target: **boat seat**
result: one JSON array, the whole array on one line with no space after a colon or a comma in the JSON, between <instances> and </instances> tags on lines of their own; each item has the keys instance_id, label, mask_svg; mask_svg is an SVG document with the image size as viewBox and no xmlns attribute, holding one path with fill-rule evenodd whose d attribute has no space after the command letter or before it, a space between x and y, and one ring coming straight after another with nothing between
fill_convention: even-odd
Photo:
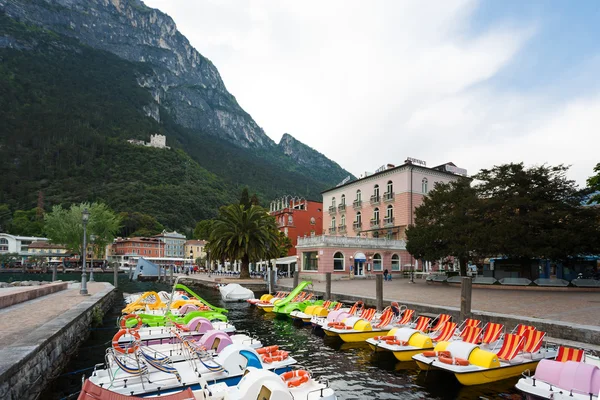
<instances>
[{"instance_id":1,"label":"boat seat","mask_svg":"<svg viewBox=\"0 0 600 400\"><path fill-rule=\"evenodd\" d=\"M450 352L453 358L459 358L463 359L468 360L471 354L474 349L479 347L478 345L461 341L454 341L449 343L445 350Z\"/></svg>"},{"instance_id":2,"label":"boat seat","mask_svg":"<svg viewBox=\"0 0 600 400\"><path fill-rule=\"evenodd\" d=\"M421 332L415 329L409 328L398 328L394 334L397 340L408 343L411 337L416 333L421 333Z\"/></svg>"},{"instance_id":3,"label":"boat seat","mask_svg":"<svg viewBox=\"0 0 600 400\"><path fill-rule=\"evenodd\" d=\"M559 346L557 354L555 358L556 361L564 362L569 361L576 361L578 362L582 360L584 353L585 353L583 349L577 349L569 347L563 346Z\"/></svg>"}]
</instances>

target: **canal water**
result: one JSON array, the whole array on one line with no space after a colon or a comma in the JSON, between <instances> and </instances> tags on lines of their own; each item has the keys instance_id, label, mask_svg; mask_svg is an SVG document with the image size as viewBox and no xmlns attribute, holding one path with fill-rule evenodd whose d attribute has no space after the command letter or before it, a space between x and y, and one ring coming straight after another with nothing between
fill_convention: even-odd
<instances>
[{"instance_id":1,"label":"canal water","mask_svg":"<svg viewBox=\"0 0 600 400\"><path fill-rule=\"evenodd\" d=\"M339 339L317 334L308 326L294 324L291 320L277 318L271 313L265 313L246 303L222 303L217 290L208 288L195 288L196 292L210 303L227 308L229 320L240 330L244 330L257 337L266 345L278 345L289 351L302 368L310 370L316 376L328 379L340 399L502 399L522 399L514 387L517 377L490 385L471 387L462 387L453 376L438 372L420 373L416 364L399 362L390 354L375 353L366 345L344 343ZM89 376L93 365L104 361L105 351L117 330L116 321L125 303L117 304L104 317L102 325L92 329L89 337L72 356L70 362L63 371L56 371L57 377L41 396L40 400L76 399L84 375ZM129 282L126 275L119 276L119 289L126 293L149 291L171 290L168 285L154 282ZM0 274L0 281L31 280L51 280L49 275ZM69 280L80 280L80 274L61 274L58 279ZM96 274L96 280L112 282L112 274Z\"/></svg>"}]
</instances>

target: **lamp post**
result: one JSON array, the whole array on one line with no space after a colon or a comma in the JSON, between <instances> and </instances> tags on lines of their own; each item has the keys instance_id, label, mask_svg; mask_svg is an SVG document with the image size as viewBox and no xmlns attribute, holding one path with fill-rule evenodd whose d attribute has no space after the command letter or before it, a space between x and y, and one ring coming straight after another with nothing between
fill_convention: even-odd
<instances>
[{"instance_id":1,"label":"lamp post","mask_svg":"<svg viewBox=\"0 0 600 400\"><path fill-rule=\"evenodd\" d=\"M90 242L92 245L92 255L90 261L90 277L89 282L95 282L94 277L93 258L94 251L93 248L94 243L96 238L95 235L91 235L90 238Z\"/></svg>"},{"instance_id":2,"label":"lamp post","mask_svg":"<svg viewBox=\"0 0 600 400\"><path fill-rule=\"evenodd\" d=\"M83 295L88 295L87 285L86 278L86 248L87 244L86 239L86 229L90 214L87 208L84 208L82 213L83 233L83 240L82 263L82 276L80 294Z\"/></svg>"}]
</instances>

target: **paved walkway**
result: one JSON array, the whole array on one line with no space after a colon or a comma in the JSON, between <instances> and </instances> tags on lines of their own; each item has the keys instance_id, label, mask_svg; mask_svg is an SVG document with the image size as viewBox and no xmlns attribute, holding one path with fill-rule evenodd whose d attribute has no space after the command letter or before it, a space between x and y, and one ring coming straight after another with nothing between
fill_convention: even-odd
<instances>
[{"instance_id":1,"label":"paved walkway","mask_svg":"<svg viewBox=\"0 0 600 400\"><path fill-rule=\"evenodd\" d=\"M473 288L472 295L472 310L548 319L585 325L600 326L600 292L537 291L502 289ZM405 302L454 307L460 308L461 287L429 283L422 279L416 279L414 284L409 283L409 279L398 279L384 282L384 300ZM347 294L375 298L375 280L356 280L332 281L331 292L342 295ZM293 278L279 279L278 286L293 287ZM313 282L315 290L325 291L325 282Z\"/></svg>"},{"instance_id":2,"label":"paved walkway","mask_svg":"<svg viewBox=\"0 0 600 400\"><path fill-rule=\"evenodd\" d=\"M69 284L68 289L5 308L0 310L0 320L3 321L0 325L0 349L10 345L11 346L22 344L27 344L28 336L33 331L90 298L79 294L80 283ZM88 283L88 291L91 296L105 289L105 283L94 282Z\"/></svg>"}]
</instances>

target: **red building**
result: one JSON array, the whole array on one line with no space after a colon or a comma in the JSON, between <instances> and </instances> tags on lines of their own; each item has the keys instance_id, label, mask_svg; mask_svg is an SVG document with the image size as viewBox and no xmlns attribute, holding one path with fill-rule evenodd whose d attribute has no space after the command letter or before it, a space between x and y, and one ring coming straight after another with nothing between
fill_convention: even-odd
<instances>
[{"instance_id":1,"label":"red building","mask_svg":"<svg viewBox=\"0 0 600 400\"><path fill-rule=\"evenodd\" d=\"M154 237L153 238L139 237L134 237L132 238L117 238L113 243L113 249L112 254L116 256L132 256L155 257L164 257L164 253L165 243L159 239Z\"/></svg>"},{"instance_id":2,"label":"red building","mask_svg":"<svg viewBox=\"0 0 600 400\"><path fill-rule=\"evenodd\" d=\"M288 256L295 256L298 237L321 235L323 234L323 211L321 202L311 201L299 197L285 196L275 200L270 203L270 214L276 218L278 228L287 236L291 239L293 246L288 252Z\"/></svg>"}]
</instances>

